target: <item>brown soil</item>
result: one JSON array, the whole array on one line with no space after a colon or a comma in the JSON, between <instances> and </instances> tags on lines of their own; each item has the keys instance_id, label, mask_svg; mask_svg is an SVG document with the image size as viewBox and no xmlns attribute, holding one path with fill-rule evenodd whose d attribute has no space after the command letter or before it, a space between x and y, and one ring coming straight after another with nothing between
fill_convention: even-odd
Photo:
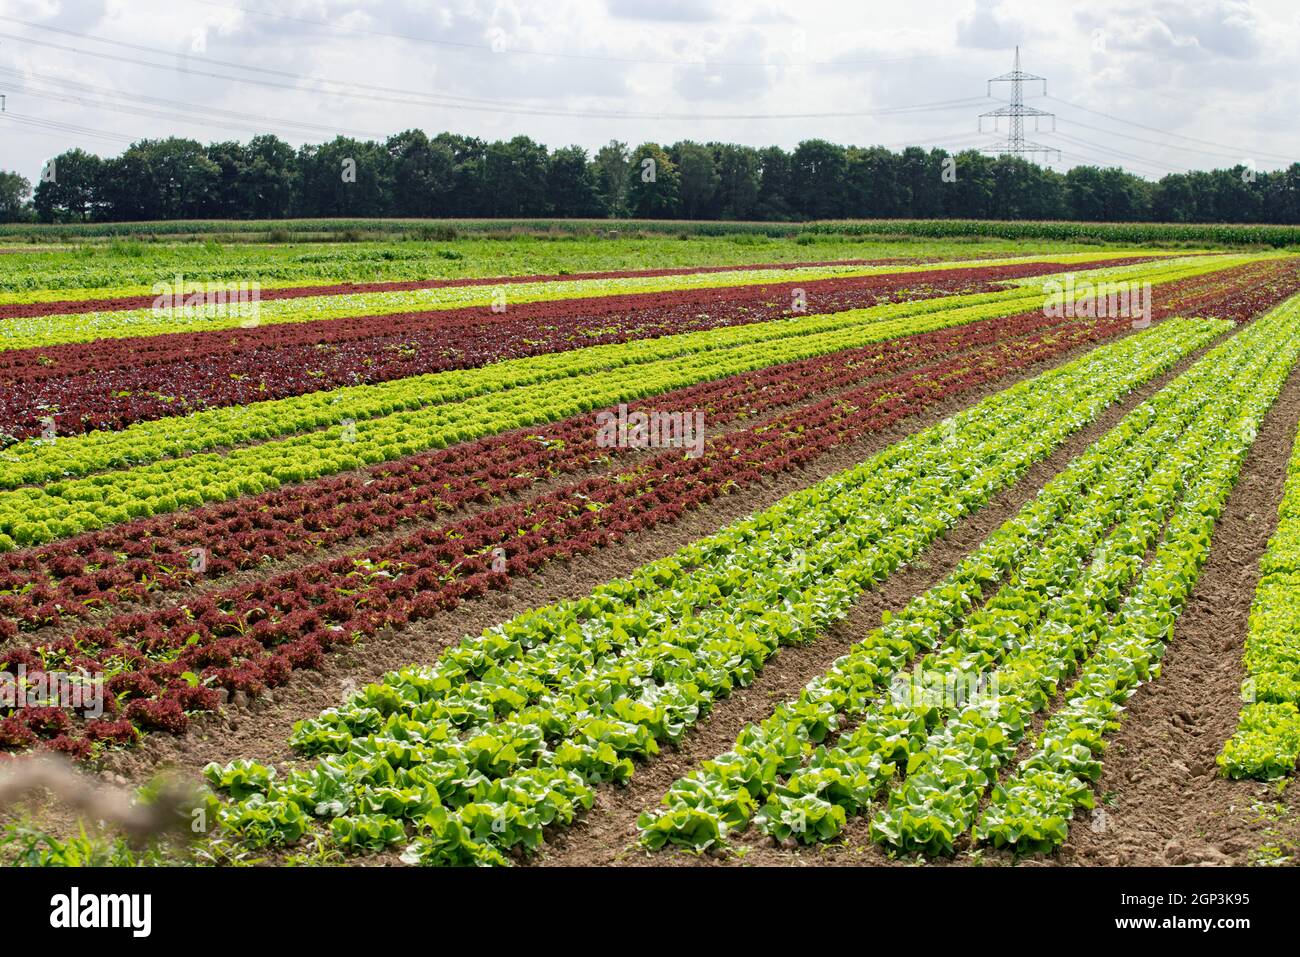
<instances>
[{"instance_id":1,"label":"brown soil","mask_svg":"<svg viewBox=\"0 0 1300 957\"><path fill-rule=\"evenodd\" d=\"M1160 389L1195 360L1192 356L1169 373L1131 394L1029 471L1019 482L963 521L926 552L923 563L904 568L888 578L878 590L864 594L844 620L833 626L821 640L804 647L782 649L767 665L754 684L718 704L708 718L689 733L678 749L668 751L638 771L626 788L600 790L594 809L567 831L554 836L537 859L542 864L577 865L618 863L625 864L676 865L734 862L762 865L851 864L886 864L891 859L870 841L865 817L851 818L838 843L807 848L778 846L752 828L733 840L741 853L703 856L672 850L651 855L635 848L637 815L656 806L667 787L701 763L730 748L744 724L764 719L778 702L795 697L801 688L880 623L883 611L898 611L914 596L939 582L972 550L1006 520L1012 517L1073 458L1117 424L1136 404Z\"/></svg>"},{"instance_id":2,"label":"brown soil","mask_svg":"<svg viewBox=\"0 0 1300 957\"><path fill-rule=\"evenodd\" d=\"M1277 524L1277 512L1300 413L1300 370L1297 366L1264 423L1216 529L1210 558L1178 623L1158 680L1142 686L1131 698L1123 724L1108 751L1097 791L1105 815L1095 830L1092 820L1076 821L1068 842L1050 863L1096 865L1251 864L1263 858L1260 848L1273 847L1293 859L1300 844L1300 795L1295 788L1250 781L1232 781L1216 775L1215 757L1236 728L1241 702L1242 650L1250 607L1260 575L1258 563Z\"/></svg>"},{"instance_id":3,"label":"brown soil","mask_svg":"<svg viewBox=\"0 0 1300 957\"><path fill-rule=\"evenodd\" d=\"M1066 846L1046 864L1249 863L1266 844L1292 853L1300 839L1299 798L1274 786L1214 777L1214 756L1236 725L1245 621L1258 577L1257 563L1276 524L1276 510L1300 410L1300 373L1297 369L1267 418L1215 533L1215 547L1176 632L1159 680L1138 690L1107 758L1098 793L1105 798L1107 828L1093 831L1088 820L1077 821ZM185 737L154 735L137 748L112 754L104 761L103 776L120 784L141 783L165 767L191 776L209 761L225 762L240 757L281 764L295 761L285 742L294 722L340 702L348 691L406 664L431 661L461 637L545 603L582 594L864 459L900 438L1042 371L1039 367L897 424L894 428L829 454L811 468L775 477L742 499L725 499L666 528L557 566L510 589L331 657L321 672L303 672L286 688L196 721ZM938 580L997 526L1012 515L1073 457L1194 360L1195 356L1128 397L928 550L920 563L902 569L857 603L848 617L811 645L784 649L770 660L753 685L722 701L681 743L639 768L629 787L599 789L595 807L570 828L553 835L535 862L542 865L638 864L677 865L740 863L765 865L890 864L890 859L869 841L865 818L852 819L838 844L811 848L781 848L751 829L738 842L741 853L702 857L674 851L648 855L634 848L636 815L654 806L672 781L730 746L743 724L762 719L879 622L882 611L896 609ZM961 854L952 863L1010 863L1006 854ZM59 829L70 822L51 808L48 823ZM1085 346L1055 361L1066 362L1089 349ZM395 863L395 854L367 861Z\"/></svg>"},{"instance_id":4,"label":"brown soil","mask_svg":"<svg viewBox=\"0 0 1300 957\"><path fill-rule=\"evenodd\" d=\"M1300 797L1294 788L1218 777L1214 758L1234 730L1240 706L1241 652L1249 610L1259 576L1258 563L1272 534L1300 412L1300 366L1269 413L1216 529L1212 553L1177 627L1157 680L1138 689L1107 754L1097 793L1104 818L1077 817L1068 842L1053 856L1020 861L1020 866L1117 865L1242 865L1295 857L1300 847ZM832 629L825 640L809 647L782 650L754 684L725 702L674 751L639 770L627 789L603 789L592 812L566 832L555 835L537 861L542 864L635 864L880 865L896 863L870 841L865 817L852 818L837 844L808 848L781 848L752 829L736 841L740 853L698 856L674 850L651 855L635 847L637 814L652 807L676 778L729 747L743 724L766 715L774 702L789 697L878 621L880 609L901 607L913 593L940 579L965 552L1049 477L1062 460L1044 463L927 553L930 570L905 569L859 603L848 620ZM1017 863L1011 855L985 850L930 863L1001 865ZM1076 450L1107 426L1100 422L1070 443Z\"/></svg>"},{"instance_id":5,"label":"brown soil","mask_svg":"<svg viewBox=\"0 0 1300 957\"><path fill-rule=\"evenodd\" d=\"M908 435L1042 370L1040 365L897 423L894 427L827 454L812 467L768 478L762 486L684 516L682 521L573 560L552 565L535 577L520 580L509 591L497 593L330 657L322 671L298 673L290 684L253 700L249 707L227 706L225 714L198 718L185 736L152 735L136 748L109 755L105 760L105 772L143 781L162 764L195 771L211 760L225 762L240 757L264 761L289 761L294 757L285 744L294 722L341 702L346 690L380 678L386 672L409 664L436 660L443 649L463 637L543 604L584 595L599 584L632 571L856 463ZM1015 495L1030 482L1040 484L1134 403L1166 381L1164 377L1108 410L1099 423L1034 470L1010 494ZM849 639L833 635L807 649L791 649L775 657L764 672L817 648L823 649L822 665L837 656ZM893 575L898 600L904 601L929 581L914 568ZM954 542L954 561L993 527L967 534L962 523L939 548ZM1086 345L1054 360L1052 364L1067 362L1093 348ZM705 725L713 726L724 704ZM981 523L984 510L970 521ZM872 594L863 600L869 603L879 600Z\"/></svg>"}]
</instances>

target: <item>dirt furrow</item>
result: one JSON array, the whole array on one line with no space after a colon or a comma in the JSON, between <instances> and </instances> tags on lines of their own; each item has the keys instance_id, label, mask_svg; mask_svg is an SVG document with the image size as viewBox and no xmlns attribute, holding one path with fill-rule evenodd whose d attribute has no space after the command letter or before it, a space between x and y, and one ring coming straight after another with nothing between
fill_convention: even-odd
<instances>
[{"instance_id":1,"label":"dirt furrow","mask_svg":"<svg viewBox=\"0 0 1300 957\"><path fill-rule=\"evenodd\" d=\"M1294 855L1300 843L1300 797L1295 788L1250 781L1231 781L1217 775L1215 758L1227 738L1234 732L1241 704L1242 654L1249 612L1260 575L1258 563L1277 524L1277 512L1300 413L1300 366L1296 367L1263 424L1215 531L1210 557L1179 620L1158 679L1139 688L1129 702L1122 726L1107 753L1097 791L1101 813L1073 823L1069 840L1050 861L1056 864L1115 865L1225 864L1242 865Z\"/></svg>"},{"instance_id":2,"label":"dirt furrow","mask_svg":"<svg viewBox=\"0 0 1300 957\"><path fill-rule=\"evenodd\" d=\"M222 714L196 720L189 734L178 738L154 734L136 748L107 756L104 773L116 779L142 781L165 765L193 774L209 761L227 762L237 757L281 763L295 759L286 742L293 723L339 703L350 690L406 664L435 661L442 650L463 636L554 600L579 597L598 584L626 573L866 458L878 450L983 398L1043 371L1042 365L898 423L894 428L828 454L812 468L771 478L747 496L726 499L655 533L639 536L589 556L553 566L540 575L444 614L330 657L321 672L305 672L287 687L253 701L250 707L232 705ZM654 803L667 785L693 763L728 747L742 723L766 715L775 698L790 695L878 621L881 611L899 605L941 576L993 528L1013 513L1074 455L1190 361L1111 408L1098 423L1075 438L991 504L953 530L918 563L895 574L880 591L866 595L848 619L815 645L784 650L769 663L754 686L720 703L678 751L670 751L641 769L628 790L602 789L597 807L543 856L545 861L593 863L601 854L613 856L627 841L618 839L642 807ZM1089 350L1082 346L1050 364L1066 362Z\"/></svg>"},{"instance_id":3,"label":"dirt furrow","mask_svg":"<svg viewBox=\"0 0 1300 957\"><path fill-rule=\"evenodd\" d=\"M1198 357L1198 353L1112 407L1090 427L1076 434L1052 455L1029 470L1020 481L960 523L925 552L922 562L904 567L859 599L847 618L833 626L821 640L805 647L785 648L770 660L753 684L717 704L706 720L689 733L677 749L669 749L637 772L625 789L602 788L592 811L565 833L558 835L538 859L543 864L630 863L639 860L658 865L734 860L765 864L795 864L813 860L847 863L883 863L889 859L869 841L864 818L851 819L842 843L820 847L789 849L777 846L753 829L736 839L742 853L728 857L698 856L676 851L648 855L635 849L637 815L654 806L673 781L730 747L745 724L766 718L778 702L795 697L801 688L880 623L883 611L899 611L911 598L938 583L989 534L1014 515L1073 458L1113 427L1135 406L1180 374Z\"/></svg>"}]
</instances>

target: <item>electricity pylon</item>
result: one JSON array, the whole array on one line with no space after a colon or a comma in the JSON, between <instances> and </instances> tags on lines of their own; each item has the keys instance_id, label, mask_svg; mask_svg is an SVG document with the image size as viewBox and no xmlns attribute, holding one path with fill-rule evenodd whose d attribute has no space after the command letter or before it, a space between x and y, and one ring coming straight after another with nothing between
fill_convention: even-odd
<instances>
[{"instance_id":1,"label":"electricity pylon","mask_svg":"<svg viewBox=\"0 0 1300 957\"><path fill-rule=\"evenodd\" d=\"M1041 119L1050 118L1052 122L1052 131L1055 132L1055 115L1024 104L1023 97L1024 81L1041 82L1046 94L1046 78L1022 71L1020 67L1020 55L1018 45L1015 50L1014 67L1012 71L988 80L987 91L990 97L993 82L1011 82L1011 98L1007 105L979 115L979 132L983 132L983 119L991 116L994 120L994 131L998 131L999 118L1006 117L1009 121L1009 128L1006 142L984 148L982 152L1004 155L1024 155L1056 153L1059 161L1060 150L1024 139L1024 117L1033 117L1035 133L1039 131Z\"/></svg>"}]
</instances>

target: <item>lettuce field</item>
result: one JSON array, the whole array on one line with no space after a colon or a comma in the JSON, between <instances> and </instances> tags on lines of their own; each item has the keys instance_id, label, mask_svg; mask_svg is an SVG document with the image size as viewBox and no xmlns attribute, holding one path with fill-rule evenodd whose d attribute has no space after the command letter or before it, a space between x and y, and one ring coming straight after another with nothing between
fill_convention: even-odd
<instances>
[{"instance_id":1,"label":"lettuce field","mask_svg":"<svg viewBox=\"0 0 1300 957\"><path fill-rule=\"evenodd\" d=\"M196 828L148 845L85 835L57 809L38 822L3 811L0 855L28 834L25 863L67 863L78 840L112 863L440 866L1287 863L1300 839L1294 788L1300 735L1300 256L1280 250L1161 249L1161 233L1079 244L1075 230L962 241L916 228L914 237L655 236L542 242L471 237L354 244L13 246L0 255L0 767L53 752L87 778L128 788L147 804L161 774L192 787Z\"/></svg>"}]
</instances>

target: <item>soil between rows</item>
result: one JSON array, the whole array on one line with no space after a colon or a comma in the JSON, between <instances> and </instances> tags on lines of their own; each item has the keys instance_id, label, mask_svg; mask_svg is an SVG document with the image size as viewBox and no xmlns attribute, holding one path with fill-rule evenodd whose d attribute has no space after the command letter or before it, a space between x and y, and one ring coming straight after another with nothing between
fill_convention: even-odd
<instances>
[{"instance_id":1,"label":"soil between rows","mask_svg":"<svg viewBox=\"0 0 1300 957\"><path fill-rule=\"evenodd\" d=\"M208 762L247 758L267 763L294 764L296 757L286 744L293 723L340 703L348 692L405 665L431 662L460 638L545 603L584 595L598 584L630 572L862 460L898 440L990 395L1094 349L1083 345L1065 355L901 421L892 428L827 454L812 467L773 477L747 495L724 499L685 516L681 522L547 569L506 592L498 592L431 619L330 656L321 672L301 671L289 685L254 699L250 706L228 705L223 714L199 717L185 736L152 735L135 748L110 754L103 760L103 776L120 784L142 783L164 768L192 777ZM1076 454L1195 359L1195 355L1119 403L983 509L962 522L912 566L900 570L877 591L866 594L847 619L809 647L784 649L770 660L754 685L723 700L678 749L669 749L639 769L628 788L599 790L596 807L565 833L558 834L539 859L543 863L597 863L618 861L638 812L655 803L669 783L695 763L726 749L743 723L764 718L778 698L788 697L878 622L882 610L899 607L945 573L998 524L1014 513ZM694 862L687 854L657 854L655 863ZM780 851L775 863L801 863L809 855Z\"/></svg>"},{"instance_id":2,"label":"soil between rows","mask_svg":"<svg viewBox=\"0 0 1300 957\"><path fill-rule=\"evenodd\" d=\"M657 758L640 768L626 787L600 789L593 809L566 831L553 836L536 860L544 865L643 864L665 866L738 863L764 865L856 864L893 864L885 852L869 841L866 816L850 818L837 845L784 848L752 828L732 840L739 853L698 855L670 848L652 855L636 847L636 817L644 810L653 809L673 781L729 748L745 724L762 720L782 701L796 697L801 688L880 624L883 611L899 611L914 597L945 578L961 560L999 526L1012 517L1075 457L1117 424L1132 408L1167 384L1203 354L1199 351L1120 401L978 511L964 519L925 552L920 562L900 568L875 590L862 595L847 617L830 628L821 639L807 646L784 648L772 657L752 685L717 703L707 719L686 735L678 749L666 748Z\"/></svg>"},{"instance_id":3,"label":"soil between rows","mask_svg":"<svg viewBox=\"0 0 1300 957\"><path fill-rule=\"evenodd\" d=\"M1128 703L1123 723L1104 759L1104 770L1096 790L1104 816L1074 821L1069 840L1048 863L1060 865L1244 865L1295 856L1300 844L1300 790L1262 782L1229 780L1218 775L1215 757L1235 730L1241 705L1241 685L1245 676L1242 655L1251 603L1260 577L1259 562L1275 529L1288 464L1300 419L1300 368L1298 364L1263 424L1215 530L1210 557L1177 624L1157 679L1140 687Z\"/></svg>"},{"instance_id":4,"label":"soil between rows","mask_svg":"<svg viewBox=\"0 0 1300 957\"><path fill-rule=\"evenodd\" d=\"M1266 419L1215 531L1210 558L1177 625L1159 678L1138 688L1105 757L1103 775L1096 789L1101 816L1076 815L1068 842L1053 855L1017 860L1007 853L975 850L927 863L934 865L1106 866L1231 865L1293 861L1300 846L1300 794L1292 787L1218 777L1215 757L1236 726L1244 671L1241 656L1250 606L1259 577L1258 563L1276 526L1277 510L1300 414L1300 369L1297 365ZM602 789L591 812L565 832L556 835L537 859L542 865L639 864L678 866L737 863L752 865L861 865L912 864L912 859L893 860L870 841L866 817L851 818L838 844L807 848L782 848L753 829L736 839L739 854L698 856L673 849L651 855L635 847L637 814L654 806L676 778L728 748L743 724L765 716L776 702L789 698L880 621L880 610L901 608L911 596L942 578L964 555L1034 493L1068 458L1098 436L1136 401L1118 407L927 552L929 569L905 568L859 602L848 617L813 646L781 650L752 685L716 706L708 721L688 735L682 747L639 769L627 789Z\"/></svg>"}]
</instances>

